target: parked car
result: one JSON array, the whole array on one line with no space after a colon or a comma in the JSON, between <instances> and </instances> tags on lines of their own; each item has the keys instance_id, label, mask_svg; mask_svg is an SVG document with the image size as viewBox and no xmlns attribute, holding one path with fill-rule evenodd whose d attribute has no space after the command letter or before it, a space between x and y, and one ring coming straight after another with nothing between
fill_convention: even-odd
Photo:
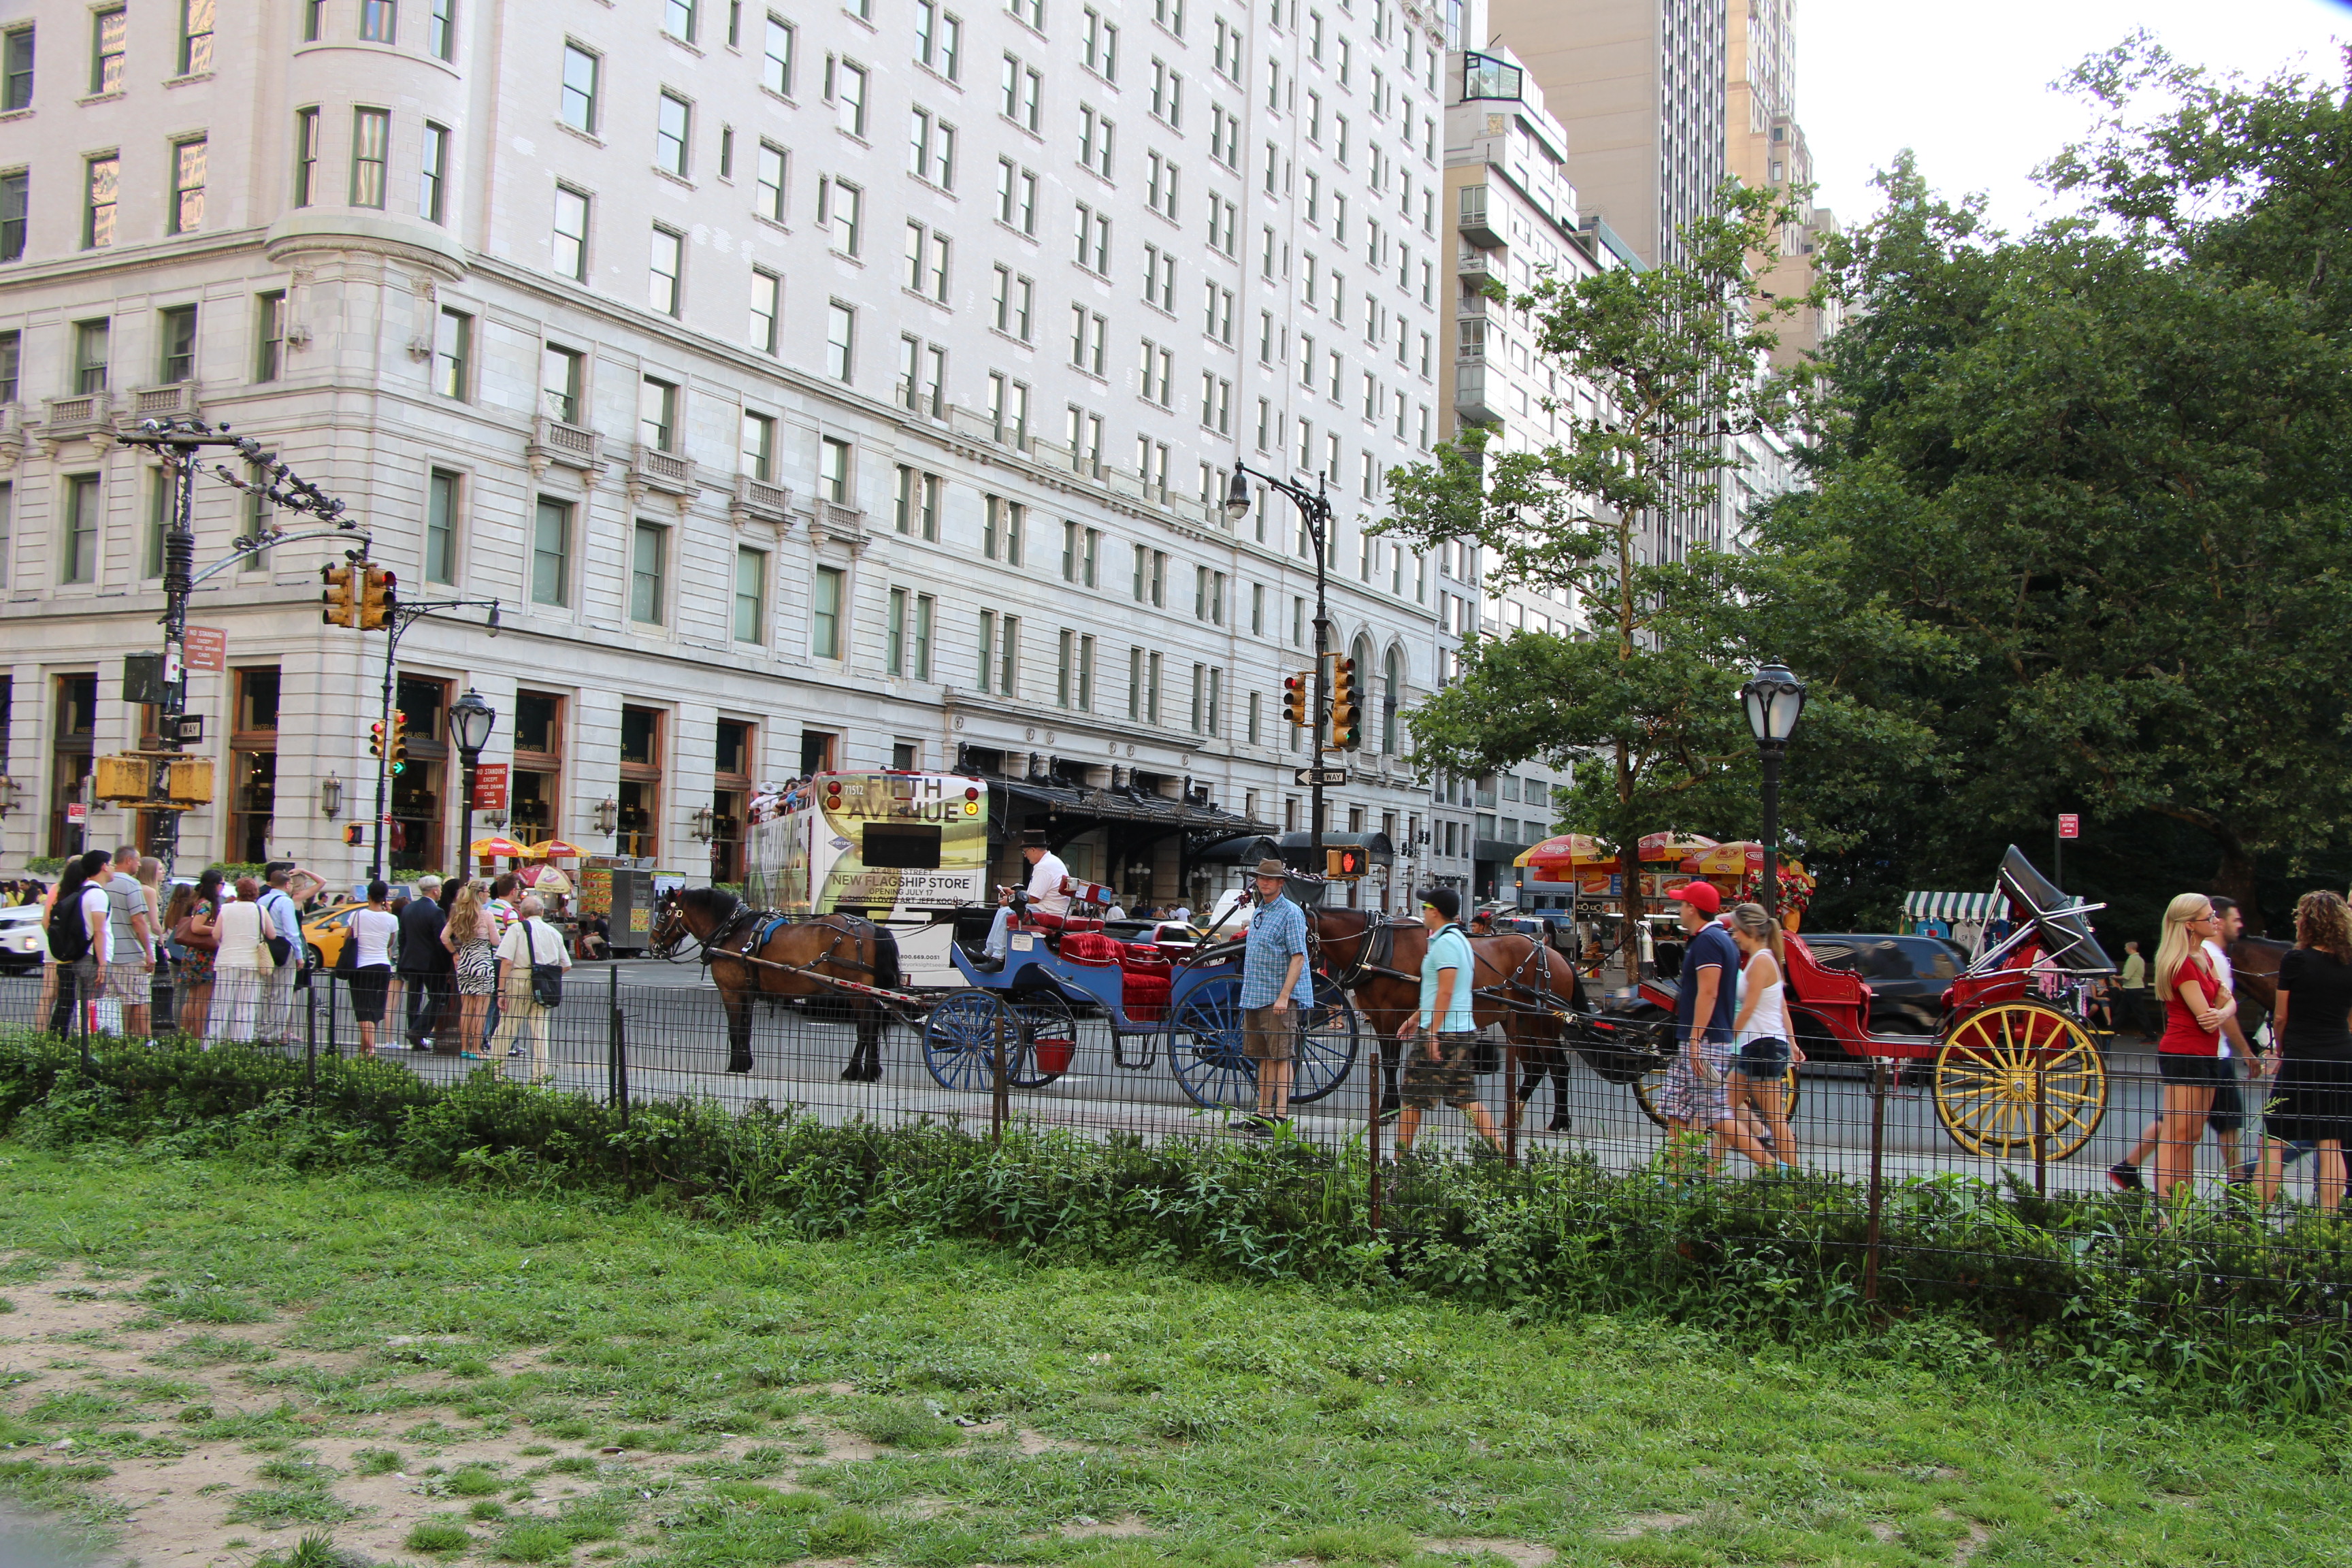
<instances>
[{"instance_id":1,"label":"parked car","mask_svg":"<svg viewBox=\"0 0 2352 1568\"><path fill-rule=\"evenodd\" d=\"M0 970L11 973L23 973L38 969L47 960L46 942L42 929L43 910L37 904L0 907Z\"/></svg>"},{"instance_id":2,"label":"parked car","mask_svg":"<svg viewBox=\"0 0 2352 1568\"><path fill-rule=\"evenodd\" d=\"M349 940L349 921L352 916L365 906L361 903L346 903L312 915L303 920L302 929L309 963L314 968L331 969L338 961L345 942Z\"/></svg>"},{"instance_id":3,"label":"parked car","mask_svg":"<svg viewBox=\"0 0 2352 1568\"><path fill-rule=\"evenodd\" d=\"M1877 933L1803 932L1801 936L1822 967L1857 973L1872 989L1869 1026L1874 1034L1934 1037L1941 1032L1945 994L1967 966L1969 958L1964 946L1942 938Z\"/></svg>"}]
</instances>

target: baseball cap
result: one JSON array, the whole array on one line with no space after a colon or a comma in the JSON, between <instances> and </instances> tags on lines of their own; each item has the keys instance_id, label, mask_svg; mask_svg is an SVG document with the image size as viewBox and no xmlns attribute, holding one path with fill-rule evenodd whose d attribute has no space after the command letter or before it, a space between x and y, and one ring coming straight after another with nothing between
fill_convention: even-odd
<instances>
[{"instance_id":1,"label":"baseball cap","mask_svg":"<svg viewBox=\"0 0 2352 1568\"><path fill-rule=\"evenodd\" d=\"M1686 903L1705 913L1711 915L1721 912L1722 901L1719 890L1710 882L1701 879L1695 879L1670 894L1671 900Z\"/></svg>"},{"instance_id":2,"label":"baseball cap","mask_svg":"<svg viewBox=\"0 0 2352 1568\"><path fill-rule=\"evenodd\" d=\"M1459 919L1460 897L1456 890L1442 887L1433 887L1423 891L1419 897L1421 906L1435 908L1443 919L1450 921Z\"/></svg>"}]
</instances>

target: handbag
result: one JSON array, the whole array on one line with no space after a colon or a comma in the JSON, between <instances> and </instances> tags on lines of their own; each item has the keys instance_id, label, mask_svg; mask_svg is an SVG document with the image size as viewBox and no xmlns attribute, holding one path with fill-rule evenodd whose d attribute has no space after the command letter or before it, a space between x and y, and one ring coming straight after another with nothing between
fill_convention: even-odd
<instances>
[{"instance_id":1,"label":"handbag","mask_svg":"<svg viewBox=\"0 0 2352 1568\"><path fill-rule=\"evenodd\" d=\"M531 959L530 969L532 1000L540 1007L551 1009L559 1006L562 999L564 968L561 963L543 963L537 961L535 931L530 929L536 922L525 921L525 931L528 952Z\"/></svg>"}]
</instances>

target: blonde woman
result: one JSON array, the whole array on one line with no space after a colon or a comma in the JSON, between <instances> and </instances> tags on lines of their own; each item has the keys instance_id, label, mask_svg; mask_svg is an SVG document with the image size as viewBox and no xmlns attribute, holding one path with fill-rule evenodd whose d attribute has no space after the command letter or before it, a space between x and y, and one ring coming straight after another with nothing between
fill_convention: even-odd
<instances>
[{"instance_id":1,"label":"blonde woman","mask_svg":"<svg viewBox=\"0 0 2352 1568\"><path fill-rule=\"evenodd\" d=\"M458 889L438 939L453 957L461 1009L459 1026L461 1056L470 1058L482 1058L484 1026L497 977L497 943L499 933L479 881L469 879Z\"/></svg>"},{"instance_id":2,"label":"blonde woman","mask_svg":"<svg viewBox=\"0 0 2352 1568\"><path fill-rule=\"evenodd\" d=\"M1727 1080L1727 1102L1735 1121L1759 1121L1769 1137L1761 1142L1766 1164L1795 1169L1795 1140L1787 1114L1787 1077L1791 1065L1807 1059L1796 1044L1785 1006L1785 946L1780 925L1759 903L1737 905L1731 915L1733 941L1745 958L1738 979L1738 1008L1733 1026L1738 1050Z\"/></svg>"},{"instance_id":3,"label":"blonde woman","mask_svg":"<svg viewBox=\"0 0 2352 1568\"><path fill-rule=\"evenodd\" d=\"M2154 975L2154 990L2166 1014L2166 1027L2158 1046L2164 1088L2154 1189L2159 1200L2168 1197L2179 1184L2192 1178L2195 1146L2230 1064L2220 1053L2223 1026L2237 1006L2203 952L2203 944L2219 928L2219 917L2210 898L2187 892L2173 899L2166 910Z\"/></svg>"}]
</instances>

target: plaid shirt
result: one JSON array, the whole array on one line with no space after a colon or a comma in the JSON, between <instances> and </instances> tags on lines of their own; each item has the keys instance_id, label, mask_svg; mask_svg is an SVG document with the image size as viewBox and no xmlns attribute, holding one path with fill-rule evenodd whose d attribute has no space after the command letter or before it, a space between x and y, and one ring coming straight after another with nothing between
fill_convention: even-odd
<instances>
[{"instance_id":1,"label":"plaid shirt","mask_svg":"<svg viewBox=\"0 0 2352 1568\"><path fill-rule=\"evenodd\" d=\"M1307 954L1307 927L1301 905L1283 896L1255 909L1246 932L1241 1004L1244 1009L1270 1006L1276 1000L1288 961L1294 955ZM1312 1005L1313 995L1307 965L1303 963L1292 994L1295 1003L1303 1007Z\"/></svg>"}]
</instances>

